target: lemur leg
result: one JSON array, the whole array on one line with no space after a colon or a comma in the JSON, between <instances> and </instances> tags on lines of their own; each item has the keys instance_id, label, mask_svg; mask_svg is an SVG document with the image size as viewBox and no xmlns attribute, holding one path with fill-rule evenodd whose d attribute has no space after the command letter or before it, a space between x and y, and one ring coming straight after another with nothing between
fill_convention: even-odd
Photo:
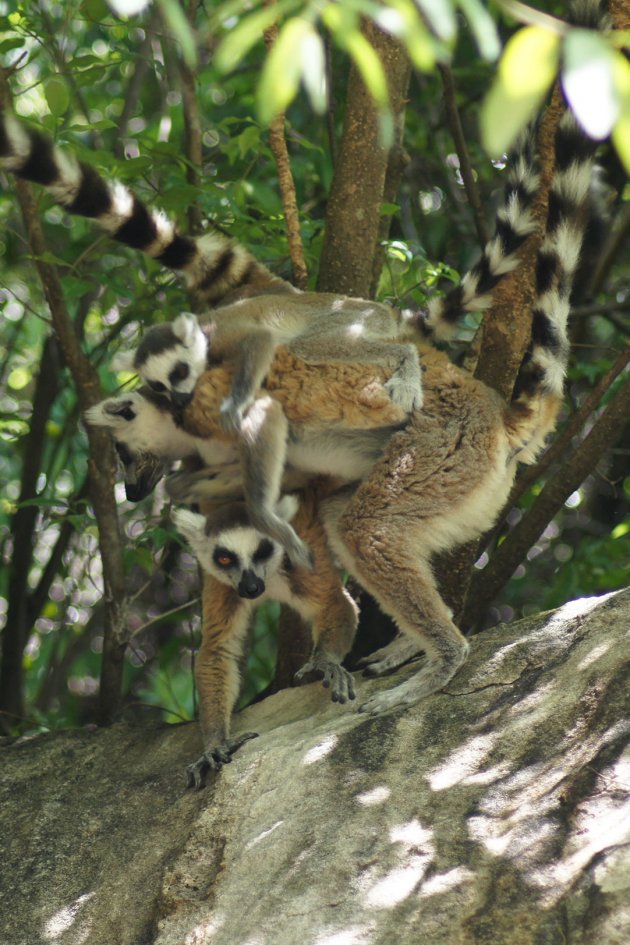
<instances>
[{"instance_id":1,"label":"lemur leg","mask_svg":"<svg viewBox=\"0 0 630 945\"><path fill-rule=\"evenodd\" d=\"M230 719L240 691L240 667L252 608L232 590L206 575L204 579L203 604L204 621L201 646L196 659L195 675L199 701L199 717L204 749L199 759L187 767L188 787L202 788L208 771L218 771L224 764L229 763L234 752L247 740L256 737L256 733L245 733L230 739Z\"/></svg>"},{"instance_id":2,"label":"lemur leg","mask_svg":"<svg viewBox=\"0 0 630 945\"><path fill-rule=\"evenodd\" d=\"M272 364L278 340L272 331L260 329L245 336L239 343L234 362L234 371L229 396L222 402L220 410L220 420L223 428L231 433L241 430L245 413L252 403Z\"/></svg>"},{"instance_id":3,"label":"lemur leg","mask_svg":"<svg viewBox=\"0 0 630 945\"><path fill-rule=\"evenodd\" d=\"M365 676L382 676L394 671L406 663L416 658L423 652L417 640L403 633L399 633L389 644L369 654L358 661L358 666L365 669Z\"/></svg>"},{"instance_id":4,"label":"lemur leg","mask_svg":"<svg viewBox=\"0 0 630 945\"><path fill-rule=\"evenodd\" d=\"M285 549L294 565L312 568L312 556L308 546L301 540L291 524L277 514L275 508L280 496L287 449L288 423L279 402L269 397L260 397L252 405L244 419L240 433L240 451L243 474L243 489L246 503L254 527L278 541Z\"/></svg>"},{"instance_id":5,"label":"lemur leg","mask_svg":"<svg viewBox=\"0 0 630 945\"><path fill-rule=\"evenodd\" d=\"M416 347L411 344L366 339L360 335L354 337L350 333L346 336L341 335L334 346L330 344L330 340L318 335L304 335L293 341L289 347L294 354L311 364L322 364L334 362L353 362L379 365L391 376L384 386L393 402L407 412L421 408L423 402L422 387L422 376Z\"/></svg>"},{"instance_id":6,"label":"lemur leg","mask_svg":"<svg viewBox=\"0 0 630 945\"><path fill-rule=\"evenodd\" d=\"M397 706L408 705L442 688L454 675L465 660L468 650L467 642L452 620L448 609L440 597L428 561L422 556L422 524L401 518L397 522L387 507L371 512L368 506L351 499L342 511L335 503L325 503L324 520L331 543L343 565L393 619L410 641L409 645L402 648L395 643L381 652L380 662L384 669L393 668L421 650L427 655L418 673L392 690L381 692L363 705L360 711L377 712Z\"/></svg>"},{"instance_id":7,"label":"lemur leg","mask_svg":"<svg viewBox=\"0 0 630 945\"><path fill-rule=\"evenodd\" d=\"M304 576L303 587L298 571L291 578L294 585L294 601L303 601L305 605L303 615L310 624L313 640L313 651L309 660L295 674L295 681L299 681L312 672L322 679L325 688L330 688L333 702L344 703L355 698L354 682L350 673L340 664L352 647L358 623L358 607L342 584L340 574L331 557L325 533L319 518L319 508L315 498L304 495L297 516L294 522L308 541L314 555L314 567L312 572ZM298 609L300 604L292 603Z\"/></svg>"}]
</instances>

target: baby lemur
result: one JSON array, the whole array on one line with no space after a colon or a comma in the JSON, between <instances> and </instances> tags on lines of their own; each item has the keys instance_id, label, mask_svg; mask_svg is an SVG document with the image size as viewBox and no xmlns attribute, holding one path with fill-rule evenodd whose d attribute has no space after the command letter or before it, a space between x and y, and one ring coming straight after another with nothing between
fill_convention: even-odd
<instances>
[{"instance_id":1,"label":"baby lemur","mask_svg":"<svg viewBox=\"0 0 630 945\"><path fill-rule=\"evenodd\" d=\"M317 497L313 491L299 495L284 495L278 503L277 515L294 520L296 529L313 550L315 566L312 571L291 567L281 546L253 527L244 503L234 501L206 509L206 516L184 509L174 510L173 517L177 528L186 539L204 572L202 641L196 662L195 673L200 705L200 721L204 750L200 758L187 768L189 786L202 787L208 770L218 770L253 732L230 737L231 716L240 690L240 668L253 612L265 600L275 600L292 607L312 628L313 654L296 675L297 680L311 673L322 677L324 686L330 689L333 702L344 703L355 698L353 678L341 665L354 640L358 618L356 605L342 584L328 552L325 536L317 517Z\"/></svg>"}]
</instances>

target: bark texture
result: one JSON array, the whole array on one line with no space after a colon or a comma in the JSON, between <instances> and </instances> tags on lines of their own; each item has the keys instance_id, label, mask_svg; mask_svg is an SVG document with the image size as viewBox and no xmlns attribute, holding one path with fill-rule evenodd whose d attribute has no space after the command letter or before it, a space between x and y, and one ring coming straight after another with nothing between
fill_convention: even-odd
<instances>
[{"instance_id":1,"label":"bark texture","mask_svg":"<svg viewBox=\"0 0 630 945\"><path fill-rule=\"evenodd\" d=\"M384 199L390 154L380 142L377 110L357 70L353 67L349 78L343 134L327 208L325 241L322 252L317 289L367 298L374 283L373 267L381 226L381 205ZM364 33L380 57L387 78L391 107L396 129L396 143L398 148L410 72L409 61L401 45L378 29L370 22L366 22Z\"/></svg>"},{"instance_id":2,"label":"bark texture","mask_svg":"<svg viewBox=\"0 0 630 945\"><path fill-rule=\"evenodd\" d=\"M626 945L630 938L630 760L627 713L627 628L630 615L630 591L572 602L559 610L478 635L469 661L444 691L411 708L372 718L360 713L355 705L335 707L319 684L280 693L241 713L236 728L260 732L201 793L184 790L183 766L200 751L196 726L88 729L0 743L0 823L4 852L0 868L0 940L5 945L114 945L419 945ZM408 666L393 680L359 680L359 704L376 689L389 687L415 670Z\"/></svg>"}]
</instances>

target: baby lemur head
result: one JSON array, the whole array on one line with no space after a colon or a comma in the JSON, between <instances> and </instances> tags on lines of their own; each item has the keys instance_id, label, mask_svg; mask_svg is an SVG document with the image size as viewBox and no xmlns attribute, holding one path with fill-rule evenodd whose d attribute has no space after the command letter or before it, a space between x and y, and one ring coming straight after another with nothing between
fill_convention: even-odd
<instances>
[{"instance_id":1,"label":"baby lemur head","mask_svg":"<svg viewBox=\"0 0 630 945\"><path fill-rule=\"evenodd\" d=\"M218 507L207 517L185 509L176 509L173 513L174 522L196 556L203 571L211 575L221 583L233 588L240 597L253 600L262 597L268 589L269 581L282 568L285 552L281 545L255 529L251 523L244 502L232 502ZM288 495L281 498L276 507L277 514L289 521L297 510L297 498Z\"/></svg>"},{"instance_id":2,"label":"baby lemur head","mask_svg":"<svg viewBox=\"0 0 630 945\"><path fill-rule=\"evenodd\" d=\"M114 371L135 371L154 392L166 395L179 407L183 407L191 400L197 380L207 367L208 341L195 315L190 313L181 313L173 322L152 326L145 334L135 351L121 352L114 357L111 366Z\"/></svg>"},{"instance_id":3,"label":"baby lemur head","mask_svg":"<svg viewBox=\"0 0 630 945\"><path fill-rule=\"evenodd\" d=\"M90 425L107 428L113 437L116 451L123 468L127 500L136 502L147 496L171 466L173 461L194 453L194 441L178 427L172 407L165 398L156 396L146 390L136 390L114 397L107 398L84 412L85 421Z\"/></svg>"}]
</instances>

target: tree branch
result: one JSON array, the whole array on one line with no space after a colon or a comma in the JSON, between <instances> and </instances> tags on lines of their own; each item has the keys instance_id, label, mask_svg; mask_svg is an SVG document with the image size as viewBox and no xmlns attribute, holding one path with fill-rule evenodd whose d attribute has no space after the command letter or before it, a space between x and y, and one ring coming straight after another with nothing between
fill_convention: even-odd
<instances>
[{"instance_id":1,"label":"tree branch","mask_svg":"<svg viewBox=\"0 0 630 945\"><path fill-rule=\"evenodd\" d=\"M488 243L489 236L473 169L471 163L457 105L455 85L451 68L447 65L440 65L439 69L442 80L448 125L454 142L459 161L459 166L469 204L471 208L479 242L481 249Z\"/></svg>"},{"instance_id":2,"label":"tree branch","mask_svg":"<svg viewBox=\"0 0 630 945\"><path fill-rule=\"evenodd\" d=\"M269 142L275 160L288 240L294 284L299 288L306 289L308 281L308 274L302 242L296 192L285 135L285 115L281 114L274 119L269 128ZM277 40L278 31L275 24L264 32L265 44L269 50Z\"/></svg>"}]
</instances>

